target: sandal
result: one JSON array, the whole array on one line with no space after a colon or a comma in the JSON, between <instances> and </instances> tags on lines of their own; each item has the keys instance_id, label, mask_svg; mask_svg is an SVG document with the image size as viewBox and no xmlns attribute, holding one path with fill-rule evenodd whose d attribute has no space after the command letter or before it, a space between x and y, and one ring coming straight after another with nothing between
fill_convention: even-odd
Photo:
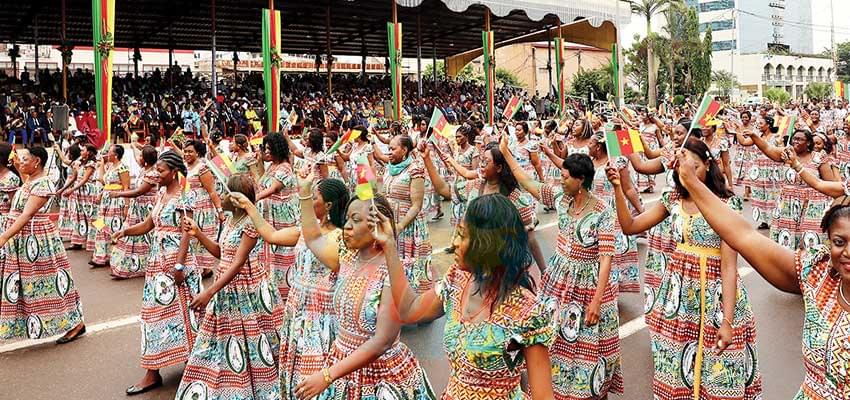
<instances>
[{"instance_id":1,"label":"sandal","mask_svg":"<svg viewBox=\"0 0 850 400\"><path fill-rule=\"evenodd\" d=\"M126 389L126 396L132 396L145 393L151 390L161 387L163 384L162 378L160 376L155 382L151 384L144 387L138 387L135 385L131 386Z\"/></svg>"},{"instance_id":2,"label":"sandal","mask_svg":"<svg viewBox=\"0 0 850 400\"><path fill-rule=\"evenodd\" d=\"M81 329L76 332L73 336L69 336L70 331L63 336L61 338L57 339L55 343L59 345L66 344L74 341L86 333L86 329L85 324Z\"/></svg>"}]
</instances>

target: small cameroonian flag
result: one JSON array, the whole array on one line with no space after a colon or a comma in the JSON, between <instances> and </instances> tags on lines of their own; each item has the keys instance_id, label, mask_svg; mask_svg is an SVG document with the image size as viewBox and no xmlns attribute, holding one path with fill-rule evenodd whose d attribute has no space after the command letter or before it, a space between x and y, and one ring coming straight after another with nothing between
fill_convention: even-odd
<instances>
[{"instance_id":1,"label":"small cameroonian flag","mask_svg":"<svg viewBox=\"0 0 850 400\"><path fill-rule=\"evenodd\" d=\"M331 154L335 152L343 145L352 142L362 134L362 131L358 130L348 130L344 135L337 140L328 151L328 154Z\"/></svg>"},{"instance_id":2,"label":"small cameroonian flag","mask_svg":"<svg viewBox=\"0 0 850 400\"><path fill-rule=\"evenodd\" d=\"M433 131L440 136L447 138L451 138L454 134L457 129L457 126L448 123L448 121L443 114L439 108L435 107L429 124L429 128L433 128Z\"/></svg>"},{"instance_id":3,"label":"small cameroonian flag","mask_svg":"<svg viewBox=\"0 0 850 400\"><path fill-rule=\"evenodd\" d=\"M506 120L514 119L513 118L522 105L522 100L517 96L512 96L511 98L505 107L502 117Z\"/></svg>"},{"instance_id":4,"label":"small cameroonian flag","mask_svg":"<svg viewBox=\"0 0 850 400\"><path fill-rule=\"evenodd\" d=\"M250 138L250 144L256 146L262 144L264 137L263 133L260 131Z\"/></svg>"},{"instance_id":5,"label":"small cameroonian flag","mask_svg":"<svg viewBox=\"0 0 850 400\"><path fill-rule=\"evenodd\" d=\"M356 184L355 193L359 200L364 201L374 199L374 188L375 176L370 167L367 158L365 154L361 154L359 158L356 161Z\"/></svg>"},{"instance_id":6,"label":"small cameroonian flag","mask_svg":"<svg viewBox=\"0 0 850 400\"><path fill-rule=\"evenodd\" d=\"M230 193L230 191L227 185L227 180L230 175L230 171L226 168L221 168L221 164L225 164L222 162L217 164L214 158L213 160L206 160L207 165L209 169L214 176L222 185L227 192ZM215 157L220 160L222 158L217 157Z\"/></svg>"},{"instance_id":7,"label":"small cameroonian flag","mask_svg":"<svg viewBox=\"0 0 850 400\"><path fill-rule=\"evenodd\" d=\"M844 98L845 96L845 92L846 88L844 83L841 81L835 81L834 84L834 91L835 97L840 98Z\"/></svg>"},{"instance_id":8,"label":"small cameroonian flag","mask_svg":"<svg viewBox=\"0 0 850 400\"><path fill-rule=\"evenodd\" d=\"M704 128L710 126L709 124L722 109L722 105L718 102L712 99L712 98L707 92L703 98L701 103L697 111L694 115L695 124L691 127L698 128Z\"/></svg>"},{"instance_id":9,"label":"small cameroonian flag","mask_svg":"<svg viewBox=\"0 0 850 400\"><path fill-rule=\"evenodd\" d=\"M16 136L12 134L11 149L9 156L8 161L12 161L15 159L16 155Z\"/></svg>"},{"instance_id":10,"label":"small cameroonian flag","mask_svg":"<svg viewBox=\"0 0 850 400\"><path fill-rule=\"evenodd\" d=\"M228 176L236 171L232 162L229 157L225 154L220 153L210 161L211 163Z\"/></svg>"},{"instance_id":11,"label":"small cameroonian flag","mask_svg":"<svg viewBox=\"0 0 850 400\"><path fill-rule=\"evenodd\" d=\"M797 115L787 115L778 117L775 121L775 126L778 127L778 133L783 136L790 136L794 131L797 120Z\"/></svg>"},{"instance_id":12,"label":"small cameroonian flag","mask_svg":"<svg viewBox=\"0 0 850 400\"><path fill-rule=\"evenodd\" d=\"M609 158L616 158L616 157L629 155L638 152L645 152L640 137L638 130L629 130L607 131L606 134L605 143Z\"/></svg>"}]
</instances>

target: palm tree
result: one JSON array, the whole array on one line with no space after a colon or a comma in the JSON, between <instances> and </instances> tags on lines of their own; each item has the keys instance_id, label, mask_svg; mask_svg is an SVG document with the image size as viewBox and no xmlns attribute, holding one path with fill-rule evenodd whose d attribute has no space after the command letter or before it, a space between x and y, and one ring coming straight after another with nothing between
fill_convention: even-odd
<instances>
[{"instance_id":1,"label":"palm tree","mask_svg":"<svg viewBox=\"0 0 850 400\"><path fill-rule=\"evenodd\" d=\"M649 42L652 32L652 26L651 24L653 16L664 11L671 3L681 3L681 0L628 0L632 13L640 15L646 19L647 39ZM657 103L657 89L656 85L657 75L657 69L655 66L655 58L653 54L653 43L647 43L647 68L648 72L647 83L648 84L647 105L653 108Z\"/></svg>"}]
</instances>

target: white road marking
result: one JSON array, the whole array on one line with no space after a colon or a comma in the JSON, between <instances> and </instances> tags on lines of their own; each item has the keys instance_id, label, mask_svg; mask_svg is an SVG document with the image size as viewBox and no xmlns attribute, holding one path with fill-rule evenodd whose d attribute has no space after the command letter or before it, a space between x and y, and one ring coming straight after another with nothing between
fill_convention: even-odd
<instances>
[{"instance_id":1,"label":"white road marking","mask_svg":"<svg viewBox=\"0 0 850 400\"><path fill-rule=\"evenodd\" d=\"M132 325L140 322L140 315L132 315L91 325L86 325L86 334L80 338L84 340L87 336L113 329ZM53 342L60 336L34 340L23 340L0 346L0 354L28 348L34 347Z\"/></svg>"}]
</instances>

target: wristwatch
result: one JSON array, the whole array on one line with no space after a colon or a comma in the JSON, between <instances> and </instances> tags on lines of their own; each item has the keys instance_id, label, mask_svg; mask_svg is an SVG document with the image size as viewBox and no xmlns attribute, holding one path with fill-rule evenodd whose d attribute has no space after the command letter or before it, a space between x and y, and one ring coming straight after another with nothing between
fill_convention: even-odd
<instances>
[{"instance_id":1,"label":"wristwatch","mask_svg":"<svg viewBox=\"0 0 850 400\"><path fill-rule=\"evenodd\" d=\"M174 268L177 272L178 271L182 272L184 269L185 268L183 264L179 263L177 263Z\"/></svg>"}]
</instances>

